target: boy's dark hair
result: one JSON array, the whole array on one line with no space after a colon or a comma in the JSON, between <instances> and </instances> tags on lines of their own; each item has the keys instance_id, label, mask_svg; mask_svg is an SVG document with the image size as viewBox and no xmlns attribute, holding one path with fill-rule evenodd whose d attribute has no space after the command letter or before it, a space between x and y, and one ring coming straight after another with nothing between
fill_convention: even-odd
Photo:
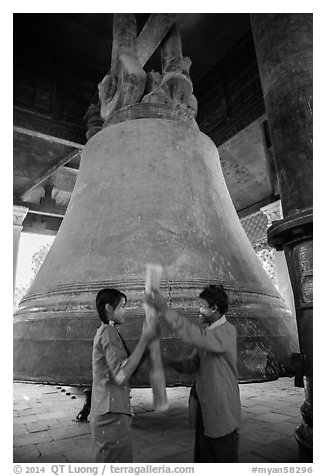
<instances>
[{"instance_id":1,"label":"boy's dark hair","mask_svg":"<svg viewBox=\"0 0 326 476\"><path fill-rule=\"evenodd\" d=\"M97 293L96 300L96 306L99 317L103 323L107 323L105 309L105 305L108 303L115 310L118 306L121 300L124 299L126 304L127 300L126 295L118 290L111 288L104 288Z\"/></svg>"},{"instance_id":2,"label":"boy's dark hair","mask_svg":"<svg viewBox=\"0 0 326 476\"><path fill-rule=\"evenodd\" d=\"M216 305L218 309L221 314L225 314L228 309L228 297L223 285L209 285L202 290L201 294L200 292L199 298L205 300L209 305L210 308Z\"/></svg>"}]
</instances>

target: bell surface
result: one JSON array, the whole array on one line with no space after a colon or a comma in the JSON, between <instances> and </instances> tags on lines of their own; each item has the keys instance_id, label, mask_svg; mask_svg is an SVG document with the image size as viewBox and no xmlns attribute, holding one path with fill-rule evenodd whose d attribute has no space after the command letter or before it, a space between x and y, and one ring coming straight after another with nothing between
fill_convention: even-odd
<instances>
[{"instance_id":1,"label":"bell surface","mask_svg":"<svg viewBox=\"0 0 326 476\"><path fill-rule=\"evenodd\" d=\"M14 378L19 380L70 385L90 385L92 380L91 359L93 337L100 322L95 307L95 298L98 291L106 287L117 288L127 295L126 319L119 329L131 351L140 337L144 316L143 303L146 263L158 263L164 267L161 290L173 308L192 320L198 320L198 295L207 284L223 284L230 298L230 306L226 317L237 327L239 382L262 381L287 374L290 355L297 347L295 321L258 259L240 223L225 183L216 146L198 127L195 120L179 115L160 105L141 103L119 109L101 131L90 139L84 148L77 180L67 211L53 245L27 294L22 300L14 318ZM162 357L181 359L189 355L193 349L172 333L170 327L162 320L161 347ZM165 368L167 386L190 385L194 377ZM143 364L131 380L131 386L149 386L147 363Z\"/></svg>"}]
</instances>

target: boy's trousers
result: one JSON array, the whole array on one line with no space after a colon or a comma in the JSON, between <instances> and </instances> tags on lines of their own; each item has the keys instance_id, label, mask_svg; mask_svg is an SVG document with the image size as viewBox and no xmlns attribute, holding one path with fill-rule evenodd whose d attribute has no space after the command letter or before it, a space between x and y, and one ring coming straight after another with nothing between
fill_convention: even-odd
<instances>
[{"instance_id":1,"label":"boy's trousers","mask_svg":"<svg viewBox=\"0 0 326 476\"><path fill-rule=\"evenodd\" d=\"M239 433L236 431L224 436L216 438L205 436L201 410L199 402L198 403L196 418L196 432L195 441L194 462L203 463L205 462L210 463L238 463L239 443Z\"/></svg>"}]
</instances>

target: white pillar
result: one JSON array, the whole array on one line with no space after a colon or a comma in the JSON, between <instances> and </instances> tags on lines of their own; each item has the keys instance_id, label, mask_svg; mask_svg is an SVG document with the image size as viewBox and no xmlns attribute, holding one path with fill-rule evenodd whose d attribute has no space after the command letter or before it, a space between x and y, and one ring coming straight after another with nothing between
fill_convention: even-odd
<instances>
[{"instance_id":1,"label":"white pillar","mask_svg":"<svg viewBox=\"0 0 326 476\"><path fill-rule=\"evenodd\" d=\"M290 279L286 260L285 255L283 251L276 251L274 248L273 252L275 261L275 275L277 283L277 287L279 292L285 301L293 315L295 318L295 307L293 295L292 287ZM281 201L279 200L259 209L266 215L268 222L267 227L269 228L272 224L273 221L279 220L283 219L283 214Z\"/></svg>"},{"instance_id":2,"label":"white pillar","mask_svg":"<svg viewBox=\"0 0 326 476\"><path fill-rule=\"evenodd\" d=\"M22 224L28 212L28 208L22 206L14 205L13 210L13 292L15 292L15 288L16 272L18 255L20 236L22 228Z\"/></svg>"}]
</instances>

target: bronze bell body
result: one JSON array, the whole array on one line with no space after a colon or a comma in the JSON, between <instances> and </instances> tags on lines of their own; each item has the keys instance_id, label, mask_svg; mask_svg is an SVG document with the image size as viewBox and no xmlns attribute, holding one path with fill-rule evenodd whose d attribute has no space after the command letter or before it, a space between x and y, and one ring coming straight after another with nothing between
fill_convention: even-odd
<instances>
[{"instance_id":1,"label":"bronze bell body","mask_svg":"<svg viewBox=\"0 0 326 476\"><path fill-rule=\"evenodd\" d=\"M146 263L160 263L164 269L161 289L175 309L194 321L198 316L198 295L206 284L223 283L230 297L229 320L236 325L238 333L238 369L240 381L262 381L286 374L289 357L296 345L295 321L261 265L239 221L224 180L215 144L200 131L194 119L175 112L163 104L139 103L122 108L111 115L104 128L89 140L83 151L77 182L64 219L48 255L15 317L14 332L14 378L22 380L73 385L90 385L92 341L99 322L95 307L95 296L103 287L114 287L126 293L128 300L126 319L120 330L128 346L133 349L140 336L144 312L142 304ZM171 332L170 328L162 321L161 351L163 356L182 358L192 350ZM192 377L170 369L166 371L167 386L191 384ZM132 378L131 386L149 386L147 368L144 364Z\"/></svg>"}]
</instances>

